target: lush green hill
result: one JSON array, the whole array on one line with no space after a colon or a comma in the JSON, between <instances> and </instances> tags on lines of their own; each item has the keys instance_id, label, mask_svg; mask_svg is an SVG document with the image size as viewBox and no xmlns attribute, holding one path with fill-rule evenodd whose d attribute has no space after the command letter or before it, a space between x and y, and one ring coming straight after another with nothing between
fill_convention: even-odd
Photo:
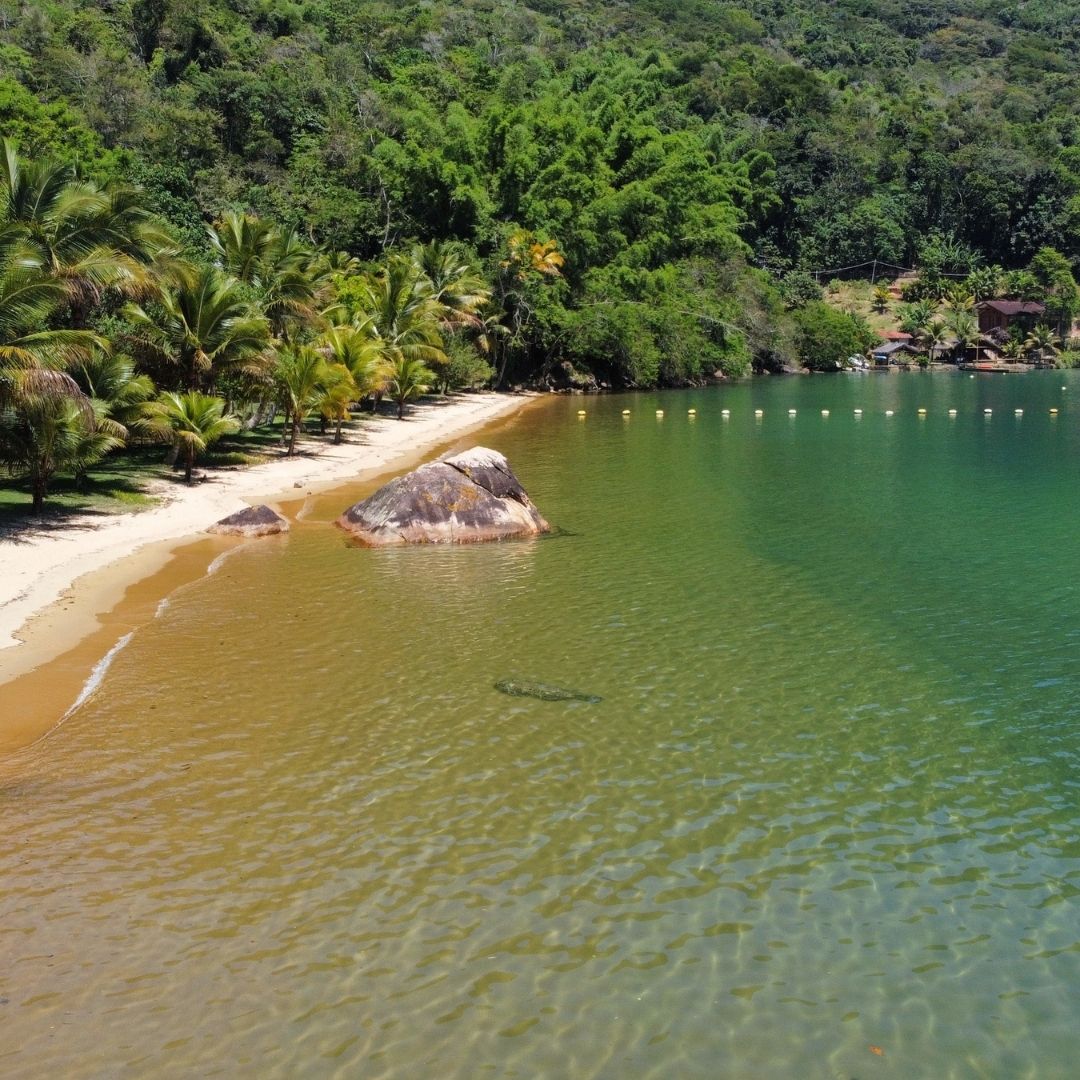
<instances>
[{"instance_id":1,"label":"lush green hill","mask_svg":"<svg viewBox=\"0 0 1080 1080\"><path fill-rule=\"evenodd\" d=\"M757 0L736 6L704 0L473 0L400 4L330 0L0 0L0 124L27 155L75 158L94 174L138 180L161 213L197 248L205 243L204 223L237 208L299 227L314 243L371 260L418 237L462 240L494 279L515 229L526 228L565 254L564 278L535 287L518 307L512 373L530 374L564 359L620 382L678 381L709 370L781 363L794 357L795 326L782 308L811 292L801 271L822 271L874 259L910 266L928 245L965 270L976 260L1022 268L1045 246L1080 257L1080 29L1068 0Z\"/></svg>"}]
</instances>

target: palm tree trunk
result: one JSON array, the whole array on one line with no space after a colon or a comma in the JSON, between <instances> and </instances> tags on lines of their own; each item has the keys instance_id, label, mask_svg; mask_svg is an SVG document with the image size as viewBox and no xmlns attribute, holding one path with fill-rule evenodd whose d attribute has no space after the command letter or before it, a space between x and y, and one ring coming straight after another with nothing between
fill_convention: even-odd
<instances>
[{"instance_id":1,"label":"palm tree trunk","mask_svg":"<svg viewBox=\"0 0 1080 1080\"><path fill-rule=\"evenodd\" d=\"M335 445L341 444L342 440L343 418L340 414L337 420L334 441L333 439Z\"/></svg>"},{"instance_id":2,"label":"palm tree trunk","mask_svg":"<svg viewBox=\"0 0 1080 1080\"><path fill-rule=\"evenodd\" d=\"M398 419L403 421L404 415L405 398L403 397L398 399Z\"/></svg>"},{"instance_id":3,"label":"palm tree trunk","mask_svg":"<svg viewBox=\"0 0 1080 1080\"><path fill-rule=\"evenodd\" d=\"M293 457L300 427L300 413L294 411L290 438L287 452L287 456Z\"/></svg>"},{"instance_id":4,"label":"palm tree trunk","mask_svg":"<svg viewBox=\"0 0 1080 1080\"><path fill-rule=\"evenodd\" d=\"M44 477L35 473L32 479L32 511L35 517L42 517L44 500L46 489L46 481Z\"/></svg>"},{"instance_id":5,"label":"palm tree trunk","mask_svg":"<svg viewBox=\"0 0 1080 1080\"><path fill-rule=\"evenodd\" d=\"M193 468L195 460L195 451L194 447L190 447L187 452L185 466L185 482L191 485L193 477Z\"/></svg>"}]
</instances>

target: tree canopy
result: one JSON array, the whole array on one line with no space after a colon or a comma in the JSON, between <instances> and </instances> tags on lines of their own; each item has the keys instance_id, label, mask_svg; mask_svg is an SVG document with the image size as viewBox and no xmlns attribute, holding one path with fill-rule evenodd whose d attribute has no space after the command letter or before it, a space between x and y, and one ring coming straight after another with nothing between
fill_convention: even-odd
<instances>
[{"instance_id":1,"label":"tree canopy","mask_svg":"<svg viewBox=\"0 0 1080 1080\"><path fill-rule=\"evenodd\" d=\"M1080 255L1080 27L1063 0L836 0L755 0L739 5L691 0L464 0L393 4L377 0L0 0L0 124L26 157L79 167L81 182L100 196L138 186L181 243L258 294L276 337L293 338L297 320L318 311L327 280L310 274L315 253L345 253L368 267L432 241L457 243L461 262L492 286L493 306L476 318L499 317L489 361L498 379L536 378L565 363L617 385L649 385L794 361L795 323L783 313L811 274L870 260L965 273L980 264L1018 271L1050 248L1072 269ZM142 250L131 237L122 253L135 292ZM1057 296L1061 269L1047 266L1045 288Z\"/></svg>"}]
</instances>

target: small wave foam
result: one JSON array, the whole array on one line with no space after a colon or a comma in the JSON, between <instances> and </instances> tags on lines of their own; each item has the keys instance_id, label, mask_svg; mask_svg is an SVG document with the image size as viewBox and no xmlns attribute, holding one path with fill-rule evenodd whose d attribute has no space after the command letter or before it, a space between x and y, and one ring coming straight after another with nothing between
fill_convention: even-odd
<instances>
[{"instance_id":1,"label":"small wave foam","mask_svg":"<svg viewBox=\"0 0 1080 1080\"><path fill-rule=\"evenodd\" d=\"M94 667L90 675L72 706L68 709L61 721L65 720L81 706L99 686L116 656L129 643L133 636L133 631L121 637Z\"/></svg>"},{"instance_id":2,"label":"small wave foam","mask_svg":"<svg viewBox=\"0 0 1080 1080\"><path fill-rule=\"evenodd\" d=\"M207 569L207 576L211 576L217 573L232 553L232 551L226 551L215 558L209 565Z\"/></svg>"},{"instance_id":3,"label":"small wave foam","mask_svg":"<svg viewBox=\"0 0 1080 1080\"><path fill-rule=\"evenodd\" d=\"M159 603L155 612L155 618L161 617L169 608L171 602L169 597L164 597Z\"/></svg>"}]
</instances>

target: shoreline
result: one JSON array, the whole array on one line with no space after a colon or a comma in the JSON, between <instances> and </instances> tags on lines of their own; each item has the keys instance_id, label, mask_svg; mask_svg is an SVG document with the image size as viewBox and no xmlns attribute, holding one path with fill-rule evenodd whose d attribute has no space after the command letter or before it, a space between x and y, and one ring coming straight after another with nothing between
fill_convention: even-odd
<instances>
[{"instance_id":1,"label":"shoreline","mask_svg":"<svg viewBox=\"0 0 1080 1080\"><path fill-rule=\"evenodd\" d=\"M117 632L105 616L131 593L142 617L147 604L160 602L151 583L166 571L173 588L201 578L212 558L251 541L205 534L204 530L220 519L257 502L304 504L309 496L340 486L364 482L415 465L437 448L512 415L547 395L483 393L417 405L404 421L382 416L368 419L341 444L305 442L296 458L279 458L235 471L213 472L194 486L163 484L153 494L167 493L166 502L142 512L76 516L57 528L35 528L32 522L16 536L0 535L0 686L9 689L71 652L73 662L57 673L58 681L70 688L69 677L79 672L80 685L104 651L95 639L104 631ZM37 721L4 723L0 736L0 749L6 751L26 744L28 735L39 737L58 723L60 712L47 724ZM80 644L88 644L88 656L78 656ZM184 547L192 549L190 558L182 558Z\"/></svg>"}]
</instances>

